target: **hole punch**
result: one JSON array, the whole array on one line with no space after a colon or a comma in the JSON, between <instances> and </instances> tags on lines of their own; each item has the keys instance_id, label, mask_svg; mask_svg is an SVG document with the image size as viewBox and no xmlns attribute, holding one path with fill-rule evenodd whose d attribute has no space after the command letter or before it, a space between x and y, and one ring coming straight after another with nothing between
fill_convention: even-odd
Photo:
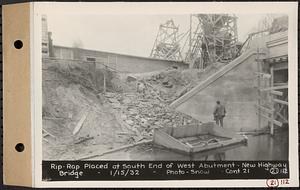
<instances>
[{"instance_id":1,"label":"hole punch","mask_svg":"<svg viewBox=\"0 0 300 190\"><path fill-rule=\"evenodd\" d=\"M23 46L23 42L20 40L16 40L14 43L14 47L17 49L21 49Z\"/></svg>"},{"instance_id":2,"label":"hole punch","mask_svg":"<svg viewBox=\"0 0 300 190\"><path fill-rule=\"evenodd\" d=\"M24 144L22 143L18 143L15 147L16 151L19 152L23 152L25 148Z\"/></svg>"}]
</instances>

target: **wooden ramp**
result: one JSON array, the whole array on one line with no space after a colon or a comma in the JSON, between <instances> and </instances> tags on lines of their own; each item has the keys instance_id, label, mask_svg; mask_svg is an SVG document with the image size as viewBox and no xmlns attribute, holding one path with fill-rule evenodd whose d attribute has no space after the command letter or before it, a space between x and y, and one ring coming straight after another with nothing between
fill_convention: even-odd
<instances>
[{"instance_id":1,"label":"wooden ramp","mask_svg":"<svg viewBox=\"0 0 300 190\"><path fill-rule=\"evenodd\" d=\"M189 154L214 149L223 147L239 143L246 143L247 139L245 136L237 135L231 131L225 129L220 127L213 122L208 122L210 123L206 123L199 125L188 125L176 128L168 127L154 130L154 143L160 145L178 152L185 153Z\"/></svg>"}]
</instances>

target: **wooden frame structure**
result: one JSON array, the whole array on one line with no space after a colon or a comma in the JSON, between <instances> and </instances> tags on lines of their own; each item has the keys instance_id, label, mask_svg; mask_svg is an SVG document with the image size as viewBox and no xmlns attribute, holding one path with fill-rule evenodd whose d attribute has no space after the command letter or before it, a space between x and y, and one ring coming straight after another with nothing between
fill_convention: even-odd
<instances>
[{"instance_id":1,"label":"wooden frame structure","mask_svg":"<svg viewBox=\"0 0 300 190\"><path fill-rule=\"evenodd\" d=\"M258 88L258 99L257 112L259 116L259 121L258 126L262 125L260 121L262 118L267 119L270 127L270 134L274 136L274 130L275 126L281 127L285 124L288 124L288 81L287 77L288 69L288 55L284 55L265 59L257 59L258 68L259 74L257 74ZM267 69L262 68L263 64ZM287 73L277 73L282 71ZM263 77L268 76L270 77Z\"/></svg>"},{"instance_id":2,"label":"wooden frame structure","mask_svg":"<svg viewBox=\"0 0 300 190\"><path fill-rule=\"evenodd\" d=\"M237 18L235 15L223 14L195 14L190 16L189 48L186 56L185 61L190 64L190 68L198 68L202 69L211 63L218 62L229 62L235 58L236 58L238 51L237 44L238 40L237 25ZM193 26L193 22L198 22L194 28Z\"/></svg>"},{"instance_id":3,"label":"wooden frame structure","mask_svg":"<svg viewBox=\"0 0 300 190\"><path fill-rule=\"evenodd\" d=\"M179 27L175 26L174 22L171 18L170 20L166 21L166 23L160 25L158 33L152 49L151 52L150 57L163 59L170 60L182 61L182 58L180 46L179 42L181 40L179 39L181 35L178 35L179 31Z\"/></svg>"},{"instance_id":4,"label":"wooden frame structure","mask_svg":"<svg viewBox=\"0 0 300 190\"><path fill-rule=\"evenodd\" d=\"M166 127L158 129L155 129L154 134L154 143L165 147L181 153L190 154L198 152L206 151L236 144L241 143L246 143L247 139L245 136L237 135L231 131L226 130L223 128L217 125L213 122L205 123L199 125L188 125L180 127L172 128L174 127ZM211 135L225 139L226 140L216 140L216 139L205 142L196 138L202 135Z\"/></svg>"}]
</instances>

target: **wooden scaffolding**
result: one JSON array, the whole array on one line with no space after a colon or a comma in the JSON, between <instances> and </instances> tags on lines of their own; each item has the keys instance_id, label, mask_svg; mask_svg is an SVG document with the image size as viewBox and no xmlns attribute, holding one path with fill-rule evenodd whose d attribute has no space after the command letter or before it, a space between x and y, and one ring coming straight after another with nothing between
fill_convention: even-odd
<instances>
[{"instance_id":1,"label":"wooden scaffolding","mask_svg":"<svg viewBox=\"0 0 300 190\"><path fill-rule=\"evenodd\" d=\"M186 56L185 61L189 64L191 68L204 68L210 64L216 62L229 62L236 58L238 50L237 45L238 40L237 27L237 18L235 15L225 14L195 14L190 16L189 48Z\"/></svg>"},{"instance_id":2,"label":"wooden scaffolding","mask_svg":"<svg viewBox=\"0 0 300 190\"><path fill-rule=\"evenodd\" d=\"M288 56L284 54L284 56L268 58L266 59L257 58L257 73L258 99L256 107L257 107L258 119L258 126L261 127L263 119L267 120L270 128L270 134L274 136L274 130L276 126L281 127L288 124Z\"/></svg>"},{"instance_id":3,"label":"wooden scaffolding","mask_svg":"<svg viewBox=\"0 0 300 190\"><path fill-rule=\"evenodd\" d=\"M173 20L171 19L167 21L166 22L166 23L160 25L159 28L153 47L150 54L150 57L163 59L170 60L182 61L182 58L180 46L179 42L183 36L179 34L179 27L175 25Z\"/></svg>"}]
</instances>

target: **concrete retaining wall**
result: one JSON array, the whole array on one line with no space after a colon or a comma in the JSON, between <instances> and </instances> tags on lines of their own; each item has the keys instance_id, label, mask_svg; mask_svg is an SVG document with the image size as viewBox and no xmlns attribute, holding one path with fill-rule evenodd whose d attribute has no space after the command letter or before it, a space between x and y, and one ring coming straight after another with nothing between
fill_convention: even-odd
<instances>
[{"instance_id":1,"label":"concrete retaining wall","mask_svg":"<svg viewBox=\"0 0 300 190\"><path fill-rule=\"evenodd\" d=\"M227 113L224 122L225 128L231 129L236 131L245 130L252 130L258 127L258 118L256 114L256 109L255 105L257 102L258 93L257 92L257 80L255 80L255 72L258 64L254 61L257 56L253 55L236 67L218 79L210 85L196 94L178 107L175 109L193 117L203 122L208 122L213 121L213 112L217 100L219 100L225 105ZM266 125L266 123L262 123L262 125Z\"/></svg>"},{"instance_id":2,"label":"concrete retaining wall","mask_svg":"<svg viewBox=\"0 0 300 190\"><path fill-rule=\"evenodd\" d=\"M258 101L257 76L255 74L258 70L257 62L255 61L256 57L256 53L244 60L240 59L248 53L246 52L229 64L233 64L234 61L238 61L240 58L239 64L203 89L196 90L196 87L189 92L195 91L195 94L191 96L185 95L171 104L171 107L175 108L176 110L189 115L202 122L208 122L213 121L213 112L217 100L219 100L226 106L227 114L224 120L224 127L230 129L237 131L243 130L244 131L250 131L258 129L258 118L256 105ZM251 49L247 52L254 51L259 47L265 52L265 58L275 57L288 54L287 33L283 31L282 33L278 33L262 38L264 39L253 41ZM261 85L262 89L268 87L269 83L267 78ZM260 124L263 127L268 125L268 123L265 119L261 119ZM268 96L263 96L263 100L267 105L268 101ZM265 72L269 72L267 69ZM262 67L264 67L262 62Z\"/></svg>"}]
</instances>

